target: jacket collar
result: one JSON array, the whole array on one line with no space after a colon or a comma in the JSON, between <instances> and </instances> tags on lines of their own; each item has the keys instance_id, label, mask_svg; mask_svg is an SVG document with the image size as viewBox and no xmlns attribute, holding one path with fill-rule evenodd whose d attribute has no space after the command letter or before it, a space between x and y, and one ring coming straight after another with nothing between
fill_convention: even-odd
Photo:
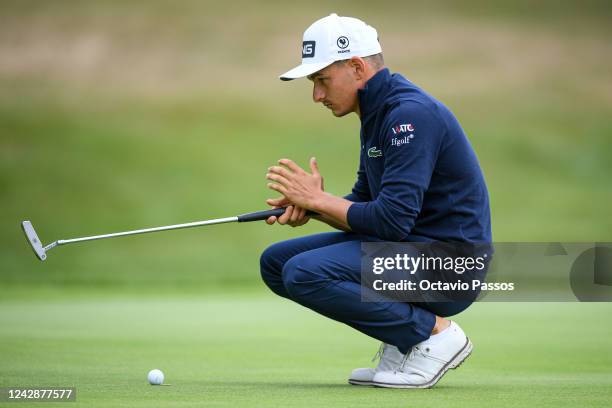
<instances>
[{"instance_id":1,"label":"jacket collar","mask_svg":"<svg viewBox=\"0 0 612 408\"><path fill-rule=\"evenodd\" d=\"M391 79L390 71L386 68L384 68L376 73L374 76L367 81L364 88L358 90L358 94L361 117L361 122L364 123L372 113L376 112L387 97Z\"/></svg>"}]
</instances>

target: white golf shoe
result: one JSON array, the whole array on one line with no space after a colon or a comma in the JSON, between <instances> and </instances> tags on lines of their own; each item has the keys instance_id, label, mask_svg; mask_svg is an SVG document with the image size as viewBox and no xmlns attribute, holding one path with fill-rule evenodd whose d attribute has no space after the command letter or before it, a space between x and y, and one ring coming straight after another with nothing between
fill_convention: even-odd
<instances>
[{"instance_id":1,"label":"white golf shoe","mask_svg":"<svg viewBox=\"0 0 612 408\"><path fill-rule=\"evenodd\" d=\"M373 385L372 381L376 373L386 371L390 371L398 368L405 356L394 346L384 343L383 342L372 360L373 362L378 358L380 358L378 365L374 368L358 368L353 370L348 381L351 385Z\"/></svg>"},{"instance_id":2,"label":"white golf shoe","mask_svg":"<svg viewBox=\"0 0 612 408\"><path fill-rule=\"evenodd\" d=\"M440 333L414 346L410 352L406 354L400 363L395 369L376 372L371 384L379 387L394 388L429 388L436 384L448 370L456 368L472 353L473 345L463 331L455 322L451 321L450 326Z\"/></svg>"}]
</instances>

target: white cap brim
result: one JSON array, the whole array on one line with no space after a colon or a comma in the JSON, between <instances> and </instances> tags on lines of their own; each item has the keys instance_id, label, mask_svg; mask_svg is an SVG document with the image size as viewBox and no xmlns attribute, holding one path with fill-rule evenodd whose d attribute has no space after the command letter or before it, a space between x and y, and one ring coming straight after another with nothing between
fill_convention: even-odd
<instances>
[{"instance_id":1,"label":"white cap brim","mask_svg":"<svg viewBox=\"0 0 612 408\"><path fill-rule=\"evenodd\" d=\"M330 62L308 63L304 63L294 68L279 76L279 79L286 81L304 77L312 74L332 64L335 61L328 61Z\"/></svg>"}]
</instances>

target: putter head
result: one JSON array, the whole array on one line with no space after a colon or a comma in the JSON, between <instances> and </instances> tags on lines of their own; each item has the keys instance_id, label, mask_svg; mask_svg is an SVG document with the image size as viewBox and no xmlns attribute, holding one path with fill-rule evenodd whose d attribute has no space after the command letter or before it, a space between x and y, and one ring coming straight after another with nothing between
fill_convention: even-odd
<instances>
[{"instance_id":1,"label":"putter head","mask_svg":"<svg viewBox=\"0 0 612 408\"><path fill-rule=\"evenodd\" d=\"M46 253L43 247L42 243L38 237L30 221L23 221L21 225L24 232L29 243L37 257L43 262L46 258Z\"/></svg>"}]
</instances>

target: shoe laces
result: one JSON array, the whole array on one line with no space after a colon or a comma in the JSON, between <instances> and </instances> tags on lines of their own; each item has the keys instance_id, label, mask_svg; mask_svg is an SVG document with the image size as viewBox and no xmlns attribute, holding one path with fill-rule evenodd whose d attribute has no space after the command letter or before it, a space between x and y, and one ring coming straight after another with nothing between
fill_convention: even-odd
<instances>
[{"instance_id":1,"label":"shoe laces","mask_svg":"<svg viewBox=\"0 0 612 408\"><path fill-rule=\"evenodd\" d=\"M399 371L403 371L405 365L409 360L413 360L415 357L417 353L423 354L419 347L420 346L414 346L409 352L405 354L400 365L398 369Z\"/></svg>"},{"instance_id":2,"label":"shoe laces","mask_svg":"<svg viewBox=\"0 0 612 408\"><path fill-rule=\"evenodd\" d=\"M371 361L374 362L378 359L382 359L383 356L386 348L386 344L383 342L382 342L378 350L374 356Z\"/></svg>"}]
</instances>

